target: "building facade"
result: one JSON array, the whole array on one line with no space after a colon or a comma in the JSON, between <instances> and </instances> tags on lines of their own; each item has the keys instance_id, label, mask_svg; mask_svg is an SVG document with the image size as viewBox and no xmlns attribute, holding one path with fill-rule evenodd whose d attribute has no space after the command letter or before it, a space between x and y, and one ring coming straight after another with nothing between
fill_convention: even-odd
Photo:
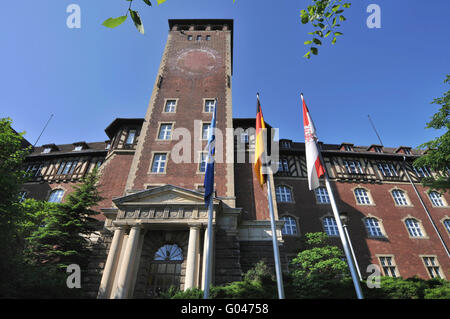
<instances>
[{"instance_id":1,"label":"building facade","mask_svg":"<svg viewBox=\"0 0 450 319\"><path fill-rule=\"evenodd\" d=\"M217 97L217 119L215 180L212 281L217 285L241 279L243 273L261 259L273 266L272 236L266 190L260 187L253 171L254 131L255 119L232 119L232 102L233 20L169 20L169 33L145 118L117 118L104 130L109 140L102 142L80 142L62 145L50 144L36 147L26 161L27 169L34 178L23 186L23 196L55 202L63 201L85 174L98 166L100 174L99 188L104 199L95 209L98 213L99 231L94 237L93 256L83 281L92 298L153 298L173 284L181 289L203 287L207 242L207 211L203 198L203 184L206 157L205 150L214 102ZM362 278L367 277L366 269L369 264L379 265L383 275L409 277L416 275L423 278L438 277L449 279L450 262L446 248L450 243L450 212L447 194L429 193L420 184L420 179L435 173L426 168L414 169L411 162L422 153L407 147L389 148L378 145L361 147L348 143L337 144L320 144L339 210L347 217L346 228L351 239ZM272 194L283 268L288 269L290 259L303 248L300 239L305 233L323 231L340 243L327 191L324 187L308 191L304 144L284 139L272 142L280 152L278 172L269 176L273 181Z\"/></svg>"}]
</instances>

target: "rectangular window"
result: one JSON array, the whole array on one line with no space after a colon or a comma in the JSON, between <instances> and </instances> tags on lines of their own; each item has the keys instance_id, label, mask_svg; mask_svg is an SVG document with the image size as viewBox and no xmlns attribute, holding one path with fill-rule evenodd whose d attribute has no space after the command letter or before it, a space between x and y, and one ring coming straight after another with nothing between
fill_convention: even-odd
<instances>
[{"instance_id":1,"label":"rectangular window","mask_svg":"<svg viewBox=\"0 0 450 319\"><path fill-rule=\"evenodd\" d=\"M135 139L136 131L137 130L131 130L128 132L127 141L126 139L126 144L133 144Z\"/></svg>"},{"instance_id":2,"label":"rectangular window","mask_svg":"<svg viewBox=\"0 0 450 319\"><path fill-rule=\"evenodd\" d=\"M353 161L344 161L344 164L349 174L362 174L363 172L359 161L355 161L351 160Z\"/></svg>"},{"instance_id":3,"label":"rectangular window","mask_svg":"<svg viewBox=\"0 0 450 319\"><path fill-rule=\"evenodd\" d=\"M393 189L392 194L394 198L395 203L400 206L407 206L408 204L406 197L403 191L399 190L394 190Z\"/></svg>"},{"instance_id":4,"label":"rectangular window","mask_svg":"<svg viewBox=\"0 0 450 319\"><path fill-rule=\"evenodd\" d=\"M197 41L201 41L202 37L201 35L197 35L196 39Z\"/></svg>"},{"instance_id":5,"label":"rectangular window","mask_svg":"<svg viewBox=\"0 0 450 319\"><path fill-rule=\"evenodd\" d=\"M174 100L167 100L166 103L164 110L164 112L169 113L174 113L176 108L176 102L178 101Z\"/></svg>"},{"instance_id":6,"label":"rectangular window","mask_svg":"<svg viewBox=\"0 0 450 319\"><path fill-rule=\"evenodd\" d=\"M369 196L366 190L361 188L358 188L354 190L355 196L358 204L371 204Z\"/></svg>"},{"instance_id":7,"label":"rectangular window","mask_svg":"<svg viewBox=\"0 0 450 319\"><path fill-rule=\"evenodd\" d=\"M397 271L395 262L393 257L391 256L379 256L380 263L381 265L385 276L393 277L397 277Z\"/></svg>"},{"instance_id":8,"label":"rectangular window","mask_svg":"<svg viewBox=\"0 0 450 319\"><path fill-rule=\"evenodd\" d=\"M202 140L208 140L210 132L210 123L203 123L202 130Z\"/></svg>"},{"instance_id":9,"label":"rectangular window","mask_svg":"<svg viewBox=\"0 0 450 319\"><path fill-rule=\"evenodd\" d=\"M169 140L171 139L172 125L173 124L161 124L159 133L158 138L158 139L163 140Z\"/></svg>"},{"instance_id":10,"label":"rectangular window","mask_svg":"<svg viewBox=\"0 0 450 319\"><path fill-rule=\"evenodd\" d=\"M64 160L62 163L61 161L59 168L57 172L57 175L61 175L63 172L64 168L66 164L66 163Z\"/></svg>"},{"instance_id":11,"label":"rectangular window","mask_svg":"<svg viewBox=\"0 0 450 319\"><path fill-rule=\"evenodd\" d=\"M443 276L442 278L440 267L436 257L432 256L424 256L423 259L425 266L426 267L431 278L439 278L443 279Z\"/></svg>"},{"instance_id":12,"label":"rectangular window","mask_svg":"<svg viewBox=\"0 0 450 319\"><path fill-rule=\"evenodd\" d=\"M419 178L427 177L431 177L431 175L427 167L414 167L414 170L416 174Z\"/></svg>"},{"instance_id":13,"label":"rectangular window","mask_svg":"<svg viewBox=\"0 0 450 319\"><path fill-rule=\"evenodd\" d=\"M398 175L398 174L393 164L383 163L378 163L378 167L383 176L388 177L397 177Z\"/></svg>"},{"instance_id":14,"label":"rectangular window","mask_svg":"<svg viewBox=\"0 0 450 319\"><path fill-rule=\"evenodd\" d=\"M188 41L191 41L193 39L192 35L188 35L187 37Z\"/></svg>"},{"instance_id":15,"label":"rectangular window","mask_svg":"<svg viewBox=\"0 0 450 319\"><path fill-rule=\"evenodd\" d=\"M199 171L203 173L206 172L207 160L207 153L202 152L200 155Z\"/></svg>"},{"instance_id":16,"label":"rectangular window","mask_svg":"<svg viewBox=\"0 0 450 319\"><path fill-rule=\"evenodd\" d=\"M324 187L319 187L315 189L316 198L319 203L324 204L328 204L330 203L330 199L326 188Z\"/></svg>"},{"instance_id":17,"label":"rectangular window","mask_svg":"<svg viewBox=\"0 0 450 319\"><path fill-rule=\"evenodd\" d=\"M211 36L210 35L206 35L206 40L209 41L211 40Z\"/></svg>"},{"instance_id":18,"label":"rectangular window","mask_svg":"<svg viewBox=\"0 0 450 319\"><path fill-rule=\"evenodd\" d=\"M151 172L154 173L161 173L165 172L166 162L166 153L158 153L154 155L154 157Z\"/></svg>"},{"instance_id":19,"label":"rectangular window","mask_svg":"<svg viewBox=\"0 0 450 319\"><path fill-rule=\"evenodd\" d=\"M369 235L372 237L382 237L383 235L379 222L376 218L365 218L364 222Z\"/></svg>"},{"instance_id":20,"label":"rectangular window","mask_svg":"<svg viewBox=\"0 0 450 319\"><path fill-rule=\"evenodd\" d=\"M214 111L215 101L216 100L205 100L204 111L205 112L210 113Z\"/></svg>"},{"instance_id":21,"label":"rectangular window","mask_svg":"<svg viewBox=\"0 0 450 319\"><path fill-rule=\"evenodd\" d=\"M323 223L324 229L325 231L328 236L339 236L339 231L335 220L334 217L326 217L323 219Z\"/></svg>"}]
</instances>

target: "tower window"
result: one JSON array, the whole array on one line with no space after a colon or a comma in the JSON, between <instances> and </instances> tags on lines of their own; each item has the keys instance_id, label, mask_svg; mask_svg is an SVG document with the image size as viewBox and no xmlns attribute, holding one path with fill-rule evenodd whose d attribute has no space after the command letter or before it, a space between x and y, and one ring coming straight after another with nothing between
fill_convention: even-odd
<instances>
[{"instance_id":1,"label":"tower window","mask_svg":"<svg viewBox=\"0 0 450 319\"><path fill-rule=\"evenodd\" d=\"M163 140L169 140L171 139L172 125L173 124L161 124L159 133L158 138L158 139Z\"/></svg>"},{"instance_id":2,"label":"tower window","mask_svg":"<svg viewBox=\"0 0 450 319\"><path fill-rule=\"evenodd\" d=\"M215 101L216 100L205 100L204 111L205 112L210 113L214 111Z\"/></svg>"},{"instance_id":3,"label":"tower window","mask_svg":"<svg viewBox=\"0 0 450 319\"><path fill-rule=\"evenodd\" d=\"M192 35L188 35L187 38L188 41L191 41L193 39Z\"/></svg>"},{"instance_id":4,"label":"tower window","mask_svg":"<svg viewBox=\"0 0 450 319\"><path fill-rule=\"evenodd\" d=\"M164 112L169 113L174 113L176 109L176 100L167 100L166 103L164 110Z\"/></svg>"},{"instance_id":5,"label":"tower window","mask_svg":"<svg viewBox=\"0 0 450 319\"><path fill-rule=\"evenodd\" d=\"M165 172L166 162L166 153L158 153L154 155L154 157L151 172L154 173L163 173Z\"/></svg>"},{"instance_id":6,"label":"tower window","mask_svg":"<svg viewBox=\"0 0 450 319\"><path fill-rule=\"evenodd\" d=\"M211 36L210 35L206 35L206 39L207 41L211 40Z\"/></svg>"},{"instance_id":7,"label":"tower window","mask_svg":"<svg viewBox=\"0 0 450 319\"><path fill-rule=\"evenodd\" d=\"M196 39L197 41L201 41L202 40L202 36L201 35L197 35Z\"/></svg>"},{"instance_id":8,"label":"tower window","mask_svg":"<svg viewBox=\"0 0 450 319\"><path fill-rule=\"evenodd\" d=\"M202 127L202 140L208 140L211 128L210 125L210 123L204 123Z\"/></svg>"}]
</instances>

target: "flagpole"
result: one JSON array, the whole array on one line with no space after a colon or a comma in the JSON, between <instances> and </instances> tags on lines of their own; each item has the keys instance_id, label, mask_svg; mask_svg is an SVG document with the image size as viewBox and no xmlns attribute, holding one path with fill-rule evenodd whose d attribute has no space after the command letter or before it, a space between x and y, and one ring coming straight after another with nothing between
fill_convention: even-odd
<instances>
[{"instance_id":1,"label":"flagpole","mask_svg":"<svg viewBox=\"0 0 450 319\"><path fill-rule=\"evenodd\" d=\"M209 294L211 278L211 260L212 238L212 233L213 211L213 196L211 196L210 199L208 210L208 215L207 238L207 247L205 271L204 286L204 299L208 299L209 298Z\"/></svg>"},{"instance_id":2,"label":"flagpole","mask_svg":"<svg viewBox=\"0 0 450 319\"><path fill-rule=\"evenodd\" d=\"M208 210L208 214L207 239L207 246L205 270L204 285L204 299L208 299L210 290L211 276L212 237L213 215L213 209L214 187L214 182L212 179L211 184L212 190L209 197ZM212 129L210 132L210 136L208 136L208 146L207 169L212 156L212 176L214 177L214 151L211 144L213 140L211 137L215 139L216 115L217 97L215 100L213 117L211 125ZM206 186L205 188L205 196L206 194ZM206 178L206 171L205 173L205 180Z\"/></svg>"},{"instance_id":3,"label":"flagpole","mask_svg":"<svg viewBox=\"0 0 450 319\"><path fill-rule=\"evenodd\" d=\"M271 175L267 174L267 187L269 206L271 223L272 237L273 246L274 254L274 258L276 271L277 285L279 299L285 299L283 284L279 251L277 236L273 208L272 196L271 187Z\"/></svg>"},{"instance_id":4,"label":"flagpole","mask_svg":"<svg viewBox=\"0 0 450 319\"><path fill-rule=\"evenodd\" d=\"M353 282L358 299L364 299L360 285L359 279L356 273L354 262L349 250L348 244L341 221L339 213L334 197L329 180L328 174L325 168L324 175L326 187L329 195L333 213L335 221L337 225L339 234L348 264ZM322 157L321 150L319 150L319 154L320 160L324 165L325 163Z\"/></svg>"}]
</instances>

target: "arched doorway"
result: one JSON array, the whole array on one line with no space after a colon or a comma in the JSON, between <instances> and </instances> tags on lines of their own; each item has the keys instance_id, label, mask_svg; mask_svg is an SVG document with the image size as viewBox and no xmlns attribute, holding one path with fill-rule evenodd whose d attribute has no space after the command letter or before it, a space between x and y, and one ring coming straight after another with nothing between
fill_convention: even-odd
<instances>
[{"instance_id":1,"label":"arched doorway","mask_svg":"<svg viewBox=\"0 0 450 319\"><path fill-rule=\"evenodd\" d=\"M163 292L165 292L172 286L179 288L180 286L181 266L184 259L182 250L177 244L165 244L156 251L150 266L149 287L147 294L150 297L158 297Z\"/></svg>"}]
</instances>

